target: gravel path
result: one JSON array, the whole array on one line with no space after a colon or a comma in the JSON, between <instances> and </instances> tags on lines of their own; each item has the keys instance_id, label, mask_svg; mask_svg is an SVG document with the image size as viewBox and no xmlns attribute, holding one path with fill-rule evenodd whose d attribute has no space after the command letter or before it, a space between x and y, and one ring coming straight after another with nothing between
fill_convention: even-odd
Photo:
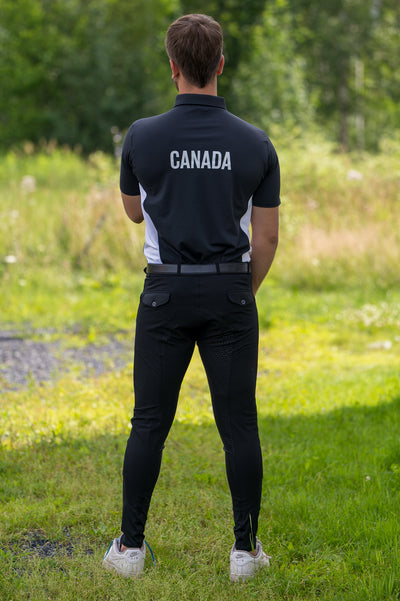
<instances>
[{"instance_id":1,"label":"gravel path","mask_svg":"<svg viewBox=\"0 0 400 601\"><path fill-rule=\"evenodd\" d=\"M28 335L10 331L0 331L0 391L9 390L15 390L26 386L32 381L39 383L53 381L72 368L80 368L82 376L96 376L113 369L123 369L132 359L133 340L123 341L110 338L107 343L101 345L89 344L84 347L76 348L63 348L60 341L44 342L30 339ZM32 334L37 336L37 331Z\"/></svg>"}]
</instances>

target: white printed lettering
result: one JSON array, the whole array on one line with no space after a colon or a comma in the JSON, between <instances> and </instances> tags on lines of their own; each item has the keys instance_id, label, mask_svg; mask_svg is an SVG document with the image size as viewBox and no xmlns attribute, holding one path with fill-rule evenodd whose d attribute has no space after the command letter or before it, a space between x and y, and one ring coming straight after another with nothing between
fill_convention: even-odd
<instances>
[{"instance_id":1,"label":"white printed lettering","mask_svg":"<svg viewBox=\"0 0 400 601\"><path fill-rule=\"evenodd\" d=\"M201 151L193 151L192 149L191 154L191 167L192 169L196 167L196 168L200 168L201 162Z\"/></svg>"},{"instance_id":2,"label":"white printed lettering","mask_svg":"<svg viewBox=\"0 0 400 601\"><path fill-rule=\"evenodd\" d=\"M179 156L179 152L175 150L170 153L170 160L171 168L174 169L179 169L180 167Z\"/></svg>"},{"instance_id":3,"label":"white printed lettering","mask_svg":"<svg viewBox=\"0 0 400 601\"><path fill-rule=\"evenodd\" d=\"M195 169L232 170L230 152L228 151L223 154L221 151L213 150L206 150L203 152L199 150L184 150L182 151L174 150L170 152L170 162L171 168L175 170L180 169Z\"/></svg>"},{"instance_id":4,"label":"white printed lettering","mask_svg":"<svg viewBox=\"0 0 400 601\"><path fill-rule=\"evenodd\" d=\"M211 167L211 163L209 153L210 152L206 150L204 153L202 161L201 166L202 169L206 168L210 169Z\"/></svg>"},{"instance_id":5,"label":"white printed lettering","mask_svg":"<svg viewBox=\"0 0 400 601\"><path fill-rule=\"evenodd\" d=\"M221 166L222 171L224 169L231 170L231 161L230 152L226 152Z\"/></svg>"},{"instance_id":6,"label":"white printed lettering","mask_svg":"<svg viewBox=\"0 0 400 601\"><path fill-rule=\"evenodd\" d=\"M190 165L188 153L185 149L182 153L180 169L186 168L190 168Z\"/></svg>"},{"instance_id":7,"label":"white printed lettering","mask_svg":"<svg viewBox=\"0 0 400 601\"><path fill-rule=\"evenodd\" d=\"M221 167L222 157L222 153L218 151L213 151L212 156L212 169L220 169Z\"/></svg>"}]
</instances>

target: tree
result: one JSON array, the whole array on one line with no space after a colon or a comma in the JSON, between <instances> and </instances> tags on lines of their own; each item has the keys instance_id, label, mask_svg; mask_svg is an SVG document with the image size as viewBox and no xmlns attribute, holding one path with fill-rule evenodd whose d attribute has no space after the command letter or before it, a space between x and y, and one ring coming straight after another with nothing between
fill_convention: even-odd
<instances>
[{"instance_id":1,"label":"tree","mask_svg":"<svg viewBox=\"0 0 400 601\"><path fill-rule=\"evenodd\" d=\"M270 0L267 4L261 20L253 29L253 52L249 58L240 62L233 85L237 101L236 105L239 114L269 132L280 127L284 128L286 137L296 135L300 130L310 126L314 115L312 106L306 91L304 72L305 62L301 55L297 54L294 39L293 24L287 0Z\"/></svg>"},{"instance_id":2,"label":"tree","mask_svg":"<svg viewBox=\"0 0 400 601\"><path fill-rule=\"evenodd\" d=\"M399 34L399 20L396 0L334 0L324 3L314 0L290 0L290 6L293 16L298 51L304 58L306 65L306 81L315 106L317 118L326 131L330 130L339 142L342 149L346 150L353 147L363 148L366 141L369 147L376 147L380 133L373 127L376 136L371 136L370 122L366 126L366 120L370 114L370 107L380 100L382 109L388 99L399 100L398 92L393 94L390 81L398 70L393 63L393 52L396 46L395 39ZM400 124L393 109L390 114L395 118L391 125L398 128ZM383 43L379 50L377 43L378 39ZM386 98L382 98L383 88L386 93ZM385 34L392 28L388 39ZM381 85L376 87L380 79Z\"/></svg>"},{"instance_id":3,"label":"tree","mask_svg":"<svg viewBox=\"0 0 400 601\"><path fill-rule=\"evenodd\" d=\"M170 22L181 14L199 11L199 3L193 0L26 0L0 0L0 150L27 140L55 139L72 147L79 145L86 154L97 149L113 151L112 132L126 129L133 120L168 109L173 103L175 89L170 80L169 66L164 47L165 32ZM378 148L380 139L400 129L400 78L397 62L400 16L397 0L224 0L203 0L201 11L216 18L224 29L226 65L219 84L219 92L227 98L229 109L269 130L271 123L281 124L290 132L307 127L314 119L325 133L339 142L341 148Z\"/></svg>"},{"instance_id":4,"label":"tree","mask_svg":"<svg viewBox=\"0 0 400 601\"><path fill-rule=\"evenodd\" d=\"M367 147L377 148L382 138L393 136L394 132L400 132L400 72L398 66L398 44L400 36L400 14L397 0L382 0L382 2L376 2L376 9L374 26L368 56L364 58L364 85L363 90L364 98L366 129L365 134Z\"/></svg>"},{"instance_id":5,"label":"tree","mask_svg":"<svg viewBox=\"0 0 400 601\"><path fill-rule=\"evenodd\" d=\"M54 139L71 146L80 145L85 153L98 149L113 150L111 127L124 129L136 118L144 116L164 107L166 97L173 94L173 85L169 86L168 62L156 60L163 51L163 40L158 36L171 18L170 3L165 0L129 0L18 0L0 0L0 78L2 82L0 102L0 145L4 148L27 139L37 143L40 139Z\"/></svg>"},{"instance_id":6,"label":"tree","mask_svg":"<svg viewBox=\"0 0 400 601\"><path fill-rule=\"evenodd\" d=\"M372 21L370 11L365 9L365 0L335 0L325 3L306 0L291 0L298 49L306 61L307 66L306 77L310 92L317 99L316 104L317 114L322 122L334 124L338 123L337 137L343 149L349 149L349 115L354 99L354 87L352 83L352 67L354 60L359 58L369 40Z\"/></svg>"},{"instance_id":7,"label":"tree","mask_svg":"<svg viewBox=\"0 0 400 601\"><path fill-rule=\"evenodd\" d=\"M246 61L251 55L253 50L254 30L255 26L261 23L266 0L203 0L200 12L198 2L191 0L181 0L182 14L202 12L215 18L220 23L224 33L224 52L225 58L224 77L220 78L219 87L221 95L229 97L230 106L235 110L235 97L231 93L237 70L241 61Z\"/></svg>"}]
</instances>

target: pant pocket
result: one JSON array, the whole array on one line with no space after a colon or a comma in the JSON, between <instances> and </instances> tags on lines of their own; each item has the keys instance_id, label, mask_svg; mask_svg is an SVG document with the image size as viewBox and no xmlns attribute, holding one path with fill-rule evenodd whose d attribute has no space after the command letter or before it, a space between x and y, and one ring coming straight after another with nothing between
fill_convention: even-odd
<instances>
[{"instance_id":1,"label":"pant pocket","mask_svg":"<svg viewBox=\"0 0 400 601\"><path fill-rule=\"evenodd\" d=\"M144 292L141 296L141 302L146 306L150 307L155 308L165 305L169 302L170 298L170 292Z\"/></svg>"},{"instance_id":2,"label":"pant pocket","mask_svg":"<svg viewBox=\"0 0 400 601\"><path fill-rule=\"evenodd\" d=\"M227 294L228 298L233 304L243 306L249 305L253 304L255 300L254 296L250 290L245 290L241 291L235 290L237 291L232 291Z\"/></svg>"}]
</instances>

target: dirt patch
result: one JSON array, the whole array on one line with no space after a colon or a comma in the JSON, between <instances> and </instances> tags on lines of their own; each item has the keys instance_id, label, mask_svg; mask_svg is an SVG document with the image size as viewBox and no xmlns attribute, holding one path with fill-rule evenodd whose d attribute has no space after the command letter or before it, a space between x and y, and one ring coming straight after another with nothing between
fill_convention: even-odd
<instances>
[{"instance_id":1,"label":"dirt patch","mask_svg":"<svg viewBox=\"0 0 400 601\"><path fill-rule=\"evenodd\" d=\"M93 555L94 551L89 548L84 548L79 544L74 544L71 540L61 541L48 539L43 531L37 530L23 534L19 541L10 541L7 548L2 551L8 550L19 554L30 554L42 558L50 558L62 555L71 557L76 550L80 554L89 555ZM67 538L70 536L67 533Z\"/></svg>"},{"instance_id":2,"label":"dirt patch","mask_svg":"<svg viewBox=\"0 0 400 601\"><path fill-rule=\"evenodd\" d=\"M62 348L60 341L43 342L35 340L15 332L7 331L0 331L0 391L9 390L16 390L27 386L32 382L38 384L55 380L73 368L78 367L82 376L97 376L107 371L124 368L132 359L132 341L122 341L110 337L106 343L100 345L90 344L77 348Z\"/></svg>"}]
</instances>

